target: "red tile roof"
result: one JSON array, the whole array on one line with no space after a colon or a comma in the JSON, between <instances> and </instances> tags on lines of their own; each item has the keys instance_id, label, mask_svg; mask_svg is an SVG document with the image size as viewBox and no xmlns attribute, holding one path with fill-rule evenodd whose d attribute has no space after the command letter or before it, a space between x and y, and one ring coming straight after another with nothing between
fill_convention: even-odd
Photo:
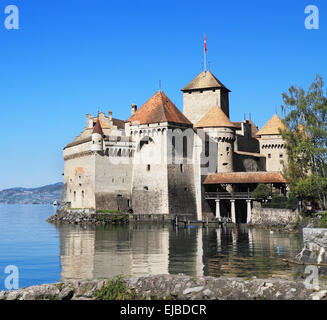
<instances>
[{"instance_id":1,"label":"red tile roof","mask_svg":"<svg viewBox=\"0 0 327 320\"><path fill-rule=\"evenodd\" d=\"M141 108L136 111L134 115L129 118L126 122L129 122L137 124L146 124L166 122L179 123L187 124L192 125L192 124L183 114L171 101L162 91L159 91L153 95Z\"/></svg>"},{"instance_id":2,"label":"red tile roof","mask_svg":"<svg viewBox=\"0 0 327 320\"><path fill-rule=\"evenodd\" d=\"M204 180L203 184L234 184L257 183L286 183L286 180L280 172L235 172L231 173L221 173L209 174Z\"/></svg>"},{"instance_id":3,"label":"red tile roof","mask_svg":"<svg viewBox=\"0 0 327 320\"><path fill-rule=\"evenodd\" d=\"M96 121L96 123L93 129L93 133L96 133L101 135L102 136L104 135L103 132L101 125L101 119L100 121Z\"/></svg>"}]
</instances>

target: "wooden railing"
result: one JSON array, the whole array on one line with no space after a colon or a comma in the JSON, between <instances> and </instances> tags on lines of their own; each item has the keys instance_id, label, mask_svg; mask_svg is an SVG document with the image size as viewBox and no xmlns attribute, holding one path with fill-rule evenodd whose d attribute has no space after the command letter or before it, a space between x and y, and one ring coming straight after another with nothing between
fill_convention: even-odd
<instances>
[{"instance_id":1,"label":"wooden railing","mask_svg":"<svg viewBox=\"0 0 327 320\"><path fill-rule=\"evenodd\" d=\"M221 199L231 199L229 200L238 199L254 199L251 192L230 192L232 193L226 192L206 192L205 195L205 199L209 200L212 199L218 200Z\"/></svg>"}]
</instances>

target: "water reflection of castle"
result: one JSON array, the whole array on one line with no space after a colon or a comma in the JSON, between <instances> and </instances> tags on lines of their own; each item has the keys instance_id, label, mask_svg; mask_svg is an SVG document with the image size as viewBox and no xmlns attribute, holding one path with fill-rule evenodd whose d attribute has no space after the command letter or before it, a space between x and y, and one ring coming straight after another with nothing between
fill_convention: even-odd
<instances>
[{"instance_id":1,"label":"water reflection of castle","mask_svg":"<svg viewBox=\"0 0 327 320\"><path fill-rule=\"evenodd\" d=\"M265 230L250 229L246 227L218 229L194 228L176 228L172 226L161 227L154 225L131 225L127 227L100 227L89 226L84 228L77 226L64 225L59 227L60 235L60 250L62 270L61 280L75 278L109 278L120 274L136 276L155 274L182 273L194 276L210 275L215 276L247 276L256 271L258 275L271 276L283 276L283 273L292 271L286 269L280 257L291 256L301 248L301 242L294 237L278 234L271 235Z\"/></svg>"}]
</instances>

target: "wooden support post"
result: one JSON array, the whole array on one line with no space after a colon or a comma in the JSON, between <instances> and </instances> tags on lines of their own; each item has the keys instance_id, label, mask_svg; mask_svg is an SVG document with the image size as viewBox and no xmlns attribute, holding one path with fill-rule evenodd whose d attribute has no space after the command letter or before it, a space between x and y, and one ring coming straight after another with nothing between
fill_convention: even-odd
<instances>
[{"instance_id":1,"label":"wooden support post","mask_svg":"<svg viewBox=\"0 0 327 320\"><path fill-rule=\"evenodd\" d=\"M231 205L231 213L232 223L236 223L236 216L235 205L235 201L233 198L231 201L230 199Z\"/></svg>"},{"instance_id":2,"label":"wooden support post","mask_svg":"<svg viewBox=\"0 0 327 320\"><path fill-rule=\"evenodd\" d=\"M246 200L247 204L247 224L249 224L251 222L252 214L251 202L253 201L250 200Z\"/></svg>"},{"instance_id":3,"label":"wooden support post","mask_svg":"<svg viewBox=\"0 0 327 320\"><path fill-rule=\"evenodd\" d=\"M221 220L220 207L220 200L216 200L216 217L219 221Z\"/></svg>"}]
</instances>

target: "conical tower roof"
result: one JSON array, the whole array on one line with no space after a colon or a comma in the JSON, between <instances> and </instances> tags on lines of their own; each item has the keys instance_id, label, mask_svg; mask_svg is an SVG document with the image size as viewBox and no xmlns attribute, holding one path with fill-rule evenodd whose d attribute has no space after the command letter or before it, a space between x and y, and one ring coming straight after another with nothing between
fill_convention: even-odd
<instances>
[{"instance_id":1,"label":"conical tower roof","mask_svg":"<svg viewBox=\"0 0 327 320\"><path fill-rule=\"evenodd\" d=\"M142 124L146 124L168 122L177 123L192 124L183 114L171 101L164 92L158 91L143 105L136 111L134 115L129 118L126 122L132 122Z\"/></svg>"},{"instance_id":2,"label":"conical tower roof","mask_svg":"<svg viewBox=\"0 0 327 320\"><path fill-rule=\"evenodd\" d=\"M258 136L267 135L279 135L279 129L283 130L287 128L279 116L276 114L271 118L257 134Z\"/></svg>"},{"instance_id":3,"label":"conical tower roof","mask_svg":"<svg viewBox=\"0 0 327 320\"><path fill-rule=\"evenodd\" d=\"M206 89L216 89L223 88L230 92L230 90L223 85L210 71L206 71L206 72L202 71L198 76L191 81L188 85L184 87L181 91L188 91Z\"/></svg>"},{"instance_id":4,"label":"conical tower roof","mask_svg":"<svg viewBox=\"0 0 327 320\"><path fill-rule=\"evenodd\" d=\"M91 133L96 133L101 135L102 136L104 135L101 125L99 117L98 118L95 125L93 129L93 132Z\"/></svg>"},{"instance_id":5,"label":"conical tower roof","mask_svg":"<svg viewBox=\"0 0 327 320\"><path fill-rule=\"evenodd\" d=\"M222 110L219 106L214 106L214 107L210 109L208 113L196 123L194 127L197 128L218 127L225 127L236 128L236 127L230 120Z\"/></svg>"}]
</instances>

